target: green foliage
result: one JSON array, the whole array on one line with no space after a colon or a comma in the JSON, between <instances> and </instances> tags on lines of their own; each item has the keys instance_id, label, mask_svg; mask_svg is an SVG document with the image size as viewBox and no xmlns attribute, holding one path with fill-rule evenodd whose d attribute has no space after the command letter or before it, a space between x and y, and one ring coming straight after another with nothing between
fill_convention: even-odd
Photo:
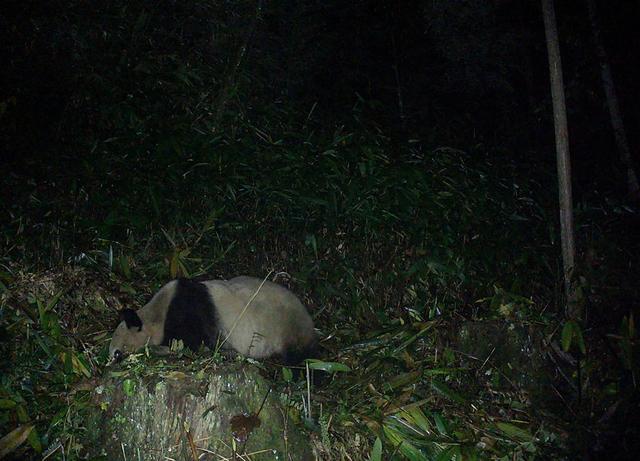
<instances>
[{"instance_id":1,"label":"green foliage","mask_svg":"<svg viewBox=\"0 0 640 461\"><path fill-rule=\"evenodd\" d=\"M282 378L285 382L289 383L292 382L293 378L293 373L291 369L287 367L282 367Z\"/></svg>"},{"instance_id":2,"label":"green foliage","mask_svg":"<svg viewBox=\"0 0 640 461\"><path fill-rule=\"evenodd\" d=\"M1 202L0 245L0 352L5 358L0 379L0 435L9 437L5 446L23 453L64 445L68 457L82 452L76 443L83 430L80 417L93 378L102 372L106 354L103 343L115 317L111 304L76 303L71 311L65 302L78 281L42 294L15 284L15 273L59 271L70 263L119 286L115 297L135 306L169 277L276 273L306 299L325 340L327 360L309 361L309 368L328 372L320 426L314 423L329 451L354 435L376 442L362 449L370 459L511 459L554 458L563 446L554 431L526 412L532 403L517 391L496 390L483 363L467 366L449 343L451 324L459 319L495 318L554 327L557 299L558 251L553 220L555 203L547 178L509 153L499 154L477 143L465 150L434 146L457 127L445 118L409 142L394 140L368 116L384 104L358 95L352 111L320 116L316 101L303 109L281 98L283 64L257 46L249 64L231 72L255 12L255 2L186 2L171 8L124 1L100 3L88 14L85 2L70 2L65 10L35 13L32 23L39 41L51 43L51 56L68 56L73 70L59 77L69 103L61 116L59 144L47 146L21 174L4 174L2 187L13 199ZM579 246L590 249L581 262L581 300L602 308L611 294L619 305L637 297L637 276L627 265L638 239L619 244L609 236L619 234L632 210L608 200L578 209ZM582 371L602 384L604 409L631 394L638 375L637 334L632 313L617 319L609 335L624 374L588 361ZM567 321L560 337L564 351L598 350L587 329ZM316 39L304 36L302 42L277 44L289 58L299 52L316 70L324 61L302 51ZM278 2L268 14L290 14L308 22L305 7L289 12ZM0 101L0 117L11 112L15 100ZM136 392L126 371L121 376L126 394ZM283 381L295 387L292 371L282 368Z\"/></svg>"},{"instance_id":3,"label":"green foliage","mask_svg":"<svg viewBox=\"0 0 640 461\"><path fill-rule=\"evenodd\" d=\"M351 121L351 126L329 131L309 120L302 126L292 113L271 112L259 121L238 121L233 132L214 132L204 116L177 111L174 115L154 105L150 87L136 90L133 102L124 102L103 115L118 135L94 139L93 157L64 171L50 171L54 181L34 187L27 183L13 184L24 199L14 205L23 211L1 230L6 239L17 243L2 256L16 259L18 249L29 248L24 257L36 264L53 265L71 256L77 263L120 279L124 292L140 298L133 282L142 281L147 289L171 277L207 274L226 277L242 273L265 274L274 269L292 274L297 292L309 294L318 325L332 332L336 349L345 351L348 357L310 363L310 368L318 368L334 374L329 408L338 424L364 420L384 445L384 457L412 459L464 459L480 456L478 437L467 429L465 416L442 410L441 405L467 407L472 398L461 389L455 363L443 354L435 365L427 350L439 319L483 314L525 319L537 316L531 298L547 291L552 245L530 245L530 241L544 242L548 226L533 193L540 188L524 175L515 174L515 165L507 158L495 165L482 150L429 149L417 142L395 154L388 138L375 129ZM56 316L54 299L35 304L42 331L29 345L56 365L69 384L94 372L73 346L59 348L60 316ZM198 78L176 76L175 91L184 91L185 101ZM359 403L371 384L381 394L372 402ZM72 435L75 427L57 424L50 433ZM56 413L33 398L30 407L47 414ZM498 454L508 453L513 447L505 442L491 449ZM324 426L324 436L332 445L333 422ZM158 105L178 96L156 94ZM168 131L154 126L167 121L175 121ZM431 394L436 395L433 407L423 401ZM143 78L128 85L153 85ZM106 95L112 83L103 81Z\"/></svg>"},{"instance_id":4,"label":"green foliage","mask_svg":"<svg viewBox=\"0 0 640 461\"><path fill-rule=\"evenodd\" d=\"M586 354L586 348L581 328L577 322L572 320L565 322L562 330L562 334L561 338L562 342L562 347L564 351L569 351L574 344L583 355Z\"/></svg>"},{"instance_id":5,"label":"green foliage","mask_svg":"<svg viewBox=\"0 0 640 461\"><path fill-rule=\"evenodd\" d=\"M371 452L370 461L382 461L382 443L379 437L377 437L375 441Z\"/></svg>"},{"instance_id":6,"label":"green foliage","mask_svg":"<svg viewBox=\"0 0 640 461\"><path fill-rule=\"evenodd\" d=\"M635 380L640 370L640 363L637 361L639 356L638 351L637 331L635 325L633 313L624 316L620 324L618 335L610 335L610 337L616 341L618 345L618 357L624 369L631 373L632 379Z\"/></svg>"},{"instance_id":7,"label":"green foliage","mask_svg":"<svg viewBox=\"0 0 640 461\"><path fill-rule=\"evenodd\" d=\"M622 320L620 330L621 348L623 352L623 360L626 366L631 369L634 359L633 347L635 344L636 331L633 313L632 313L627 317L626 315Z\"/></svg>"},{"instance_id":8,"label":"green foliage","mask_svg":"<svg viewBox=\"0 0 640 461\"><path fill-rule=\"evenodd\" d=\"M324 371L329 373L346 372L350 371L349 367L341 363L333 362L329 362L311 359L308 359L307 362L309 368L315 370L319 370Z\"/></svg>"},{"instance_id":9,"label":"green foliage","mask_svg":"<svg viewBox=\"0 0 640 461\"><path fill-rule=\"evenodd\" d=\"M133 380L129 379L125 379L122 384L123 390L126 396L133 396L135 392L135 383Z\"/></svg>"},{"instance_id":10,"label":"green foliage","mask_svg":"<svg viewBox=\"0 0 640 461\"><path fill-rule=\"evenodd\" d=\"M4 434L12 426L11 421L17 421L20 425L7 435L3 448L11 452L18 449L25 442L37 453L60 436L68 437L69 431L79 423L76 415L86 403L84 397L78 397L76 404L70 407L56 396L70 391L81 378L90 379L94 372L94 366L70 337L61 320L59 304L65 291L61 290L47 298L33 291L27 298L24 306L18 298L8 299L1 307L1 324L12 337L11 341L4 341L0 347L0 352L13 366L9 373L4 373L0 379L0 429ZM9 285L6 292L11 293L13 286Z\"/></svg>"}]
</instances>

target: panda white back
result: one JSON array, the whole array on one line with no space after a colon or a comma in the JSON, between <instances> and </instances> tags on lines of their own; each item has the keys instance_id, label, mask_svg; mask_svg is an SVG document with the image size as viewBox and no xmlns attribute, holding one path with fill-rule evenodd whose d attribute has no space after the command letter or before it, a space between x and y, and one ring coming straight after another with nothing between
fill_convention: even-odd
<instances>
[{"instance_id":1,"label":"panda white back","mask_svg":"<svg viewBox=\"0 0 640 461\"><path fill-rule=\"evenodd\" d=\"M226 339L226 344L243 355L255 358L264 358L279 354L284 358L302 353L315 342L315 335L312 321L304 306L294 294L285 288L272 282L245 276L241 276L227 281L208 281L203 283L208 289L216 309L218 328L223 341Z\"/></svg>"}]
</instances>

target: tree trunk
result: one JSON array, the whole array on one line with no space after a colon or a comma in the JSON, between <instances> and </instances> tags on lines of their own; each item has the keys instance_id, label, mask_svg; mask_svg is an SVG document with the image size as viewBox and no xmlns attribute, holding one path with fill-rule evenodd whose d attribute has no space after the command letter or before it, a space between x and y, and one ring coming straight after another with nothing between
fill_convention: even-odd
<instances>
[{"instance_id":1,"label":"tree trunk","mask_svg":"<svg viewBox=\"0 0 640 461\"><path fill-rule=\"evenodd\" d=\"M611 69L604 44L596 7L595 0L587 0L587 5L592 31L596 55L599 62L602 82L603 85L616 145L620 155L622 163L626 170L627 180L627 190L630 196L636 199L640 198L640 187L636 173L633 168L628 140L620 110L619 103L613 80Z\"/></svg>"},{"instance_id":2,"label":"tree trunk","mask_svg":"<svg viewBox=\"0 0 640 461\"><path fill-rule=\"evenodd\" d=\"M575 256L572 201L571 174L568 131L561 61L554 5L553 0L542 0L542 6L549 63L551 91L553 107L555 132L559 194L561 237L564 283L568 317L574 319L581 319L581 313L575 301L572 278Z\"/></svg>"}]
</instances>

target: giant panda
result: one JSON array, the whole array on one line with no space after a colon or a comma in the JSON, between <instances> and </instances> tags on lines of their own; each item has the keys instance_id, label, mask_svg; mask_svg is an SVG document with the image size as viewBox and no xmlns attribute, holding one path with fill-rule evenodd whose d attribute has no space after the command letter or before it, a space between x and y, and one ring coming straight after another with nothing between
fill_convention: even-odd
<instances>
[{"instance_id":1,"label":"giant panda","mask_svg":"<svg viewBox=\"0 0 640 461\"><path fill-rule=\"evenodd\" d=\"M182 340L185 346L196 351L203 343L212 348L222 347L252 358L260 359L276 357L286 364L293 364L305 358L313 351L316 341L313 321L304 306L294 294L278 284L247 276L240 276L227 281L221 280L197 281L185 279L173 280L162 287L147 304L137 311L126 309L121 311L122 320L115 330L109 348L110 357L116 360L146 345L169 345L172 339Z\"/></svg>"}]
</instances>

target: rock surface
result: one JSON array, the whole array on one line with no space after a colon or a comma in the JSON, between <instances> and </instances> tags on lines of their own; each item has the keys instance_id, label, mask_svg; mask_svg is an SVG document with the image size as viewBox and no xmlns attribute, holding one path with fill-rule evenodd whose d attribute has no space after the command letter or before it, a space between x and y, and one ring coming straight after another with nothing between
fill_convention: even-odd
<instances>
[{"instance_id":1,"label":"rock surface","mask_svg":"<svg viewBox=\"0 0 640 461\"><path fill-rule=\"evenodd\" d=\"M269 393L269 385L253 366L238 363L196 372L170 371L146 373L136 377L135 373L115 374L95 389L96 410L87 423L88 437L86 444L90 456L113 460L154 460L171 459L175 460L242 459L238 455L245 453L253 460L302 460L313 459L309 443L287 416L287 409L281 406L273 392Z\"/></svg>"}]
</instances>

